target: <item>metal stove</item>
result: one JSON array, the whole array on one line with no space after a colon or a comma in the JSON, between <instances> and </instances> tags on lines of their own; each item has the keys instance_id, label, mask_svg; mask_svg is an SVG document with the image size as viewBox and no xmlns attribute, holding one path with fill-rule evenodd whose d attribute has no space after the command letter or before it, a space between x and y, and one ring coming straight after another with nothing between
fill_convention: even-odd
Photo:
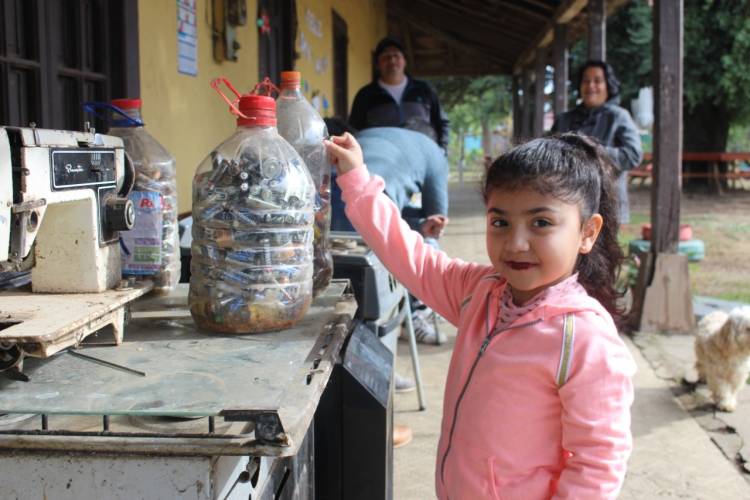
<instances>
[{"instance_id":1,"label":"metal stove","mask_svg":"<svg viewBox=\"0 0 750 500\"><path fill-rule=\"evenodd\" d=\"M395 356L400 328L406 316L405 289L385 267L357 233L349 232L331 232L331 244L334 267L334 279L350 279L358 306L356 317L381 340Z\"/></svg>"},{"instance_id":2,"label":"metal stove","mask_svg":"<svg viewBox=\"0 0 750 500\"><path fill-rule=\"evenodd\" d=\"M331 235L331 244L334 266L334 278L348 279L352 285L358 306L356 316L391 352L395 360L397 342L403 326L408 341L412 367L415 376L417 398L420 412L426 408L425 399L418 357L418 351L411 316L410 300L408 292L385 267L357 233L345 231L333 231Z\"/></svg>"},{"instance_id":3,"label":"metal stove","mask_svg":"<svg viewBox=\"0 0 750 500\"><path fill-rule=\"evenodd\" d=\"M390 436L392 355L363 325L350 332L356 307L343 282L335 281L317 297L306 317L292 329L246 336L212 334L198 331L187 313L185 285L165 297L152 297L133 305L127 335L121 346L105 345L93 334L77 353L63 352L46 359L28 359L29 382L0 379L0 413L9 414L0 418L0 480L3 498L36 498L77 499L118 498L167 499L175 498L220 499L388 499L392 497ZM364 457L380 457L380 469L363 464ZM91 360L79 357L84 352Z\"/></svg>"}]
</instances>

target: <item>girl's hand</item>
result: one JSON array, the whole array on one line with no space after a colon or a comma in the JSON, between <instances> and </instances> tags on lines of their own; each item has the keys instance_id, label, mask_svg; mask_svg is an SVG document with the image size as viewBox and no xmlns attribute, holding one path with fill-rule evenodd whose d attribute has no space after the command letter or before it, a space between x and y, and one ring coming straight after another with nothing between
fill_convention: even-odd
<instances>
[{"instance_id":1,"label":"girl's hand","mask_svg":"<svg viewBox=\"0 0 750 500\"><path fill-rule=\"evenodd\" d=\"M363 165L363 154L360 146L352 135L347 132L340 136L333 136L328 140L323 141L332 163L336 166L339 175L343 174Z\"/></svg>"}]
</instances>

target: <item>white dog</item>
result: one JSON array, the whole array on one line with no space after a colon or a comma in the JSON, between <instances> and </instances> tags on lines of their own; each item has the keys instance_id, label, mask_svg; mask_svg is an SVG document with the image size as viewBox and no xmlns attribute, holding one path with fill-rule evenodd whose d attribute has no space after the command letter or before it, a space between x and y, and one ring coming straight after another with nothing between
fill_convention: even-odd
<instances>
[{"instance_id":1,"label":"white dog","mask_svg":"<svg viewBox=\"0 0 750 500\"><path fill-rule=\"evenodd\" d=\"M743 306L734 309L728 314L722 311L716 311L707 315L699 322L695 340L696 368L700 379L705 380L719 410L731 412L736 409L738 392L747 382L750 371L750 306Z\"/></svg>"}]
</instances>

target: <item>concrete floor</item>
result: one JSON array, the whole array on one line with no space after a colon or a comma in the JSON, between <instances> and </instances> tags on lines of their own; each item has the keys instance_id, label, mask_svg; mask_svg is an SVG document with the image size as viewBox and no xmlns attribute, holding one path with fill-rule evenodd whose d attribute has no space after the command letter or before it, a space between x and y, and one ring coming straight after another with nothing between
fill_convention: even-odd
<instances>
[{"instance_id":1,"label":"concrete floor","mask_svg":"<svg viewBox=\"0 0 750 500\"><path fill-rule=\"evenodd\" d=\"M750 499L750 487L734 464L730 462L694 418L681 406L670 388L670 382L657 375L635 345L626 339L639 368L635 381L636 395L632 413L635 448L629 466L628 475L620 498L636 500L670 498L695 499ZM411 425L414 436L413 442L394 452L394 498L398 500L418 500L434 498L434 466L442 412L442 397L447 368L455 338L455 328L442 321L441 327L448 335L448 342L440 346L419 344L419 357L426 399L426 410L419 412L416 392L395 395L395 422ZM484 239L484 211L477 184L450 184L450 222L440 246L451 256L470 261L487 262ZM400 342L396 369L401 373L411 375L411 364L407 344Z\"/></svg>"}]
</instances>

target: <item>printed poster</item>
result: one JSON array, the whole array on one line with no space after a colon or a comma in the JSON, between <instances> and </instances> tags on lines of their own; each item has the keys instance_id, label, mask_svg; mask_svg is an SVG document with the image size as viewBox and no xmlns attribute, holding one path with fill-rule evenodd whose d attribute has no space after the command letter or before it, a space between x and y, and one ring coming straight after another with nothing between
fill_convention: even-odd
<instances>
[{"instance_id":1,"label":"printed poster","mask_svg":"<svg viewBox=\"0 0 750 500\"><path fill-rule=\"evenodd\" d=\"M198 54L197 49L197 23L196 8L197 0L177 0L177 31L178 53L178 72L184 74L193 76L197 76L198 64L197 58Z\"/></svg>"}]
</instances>

